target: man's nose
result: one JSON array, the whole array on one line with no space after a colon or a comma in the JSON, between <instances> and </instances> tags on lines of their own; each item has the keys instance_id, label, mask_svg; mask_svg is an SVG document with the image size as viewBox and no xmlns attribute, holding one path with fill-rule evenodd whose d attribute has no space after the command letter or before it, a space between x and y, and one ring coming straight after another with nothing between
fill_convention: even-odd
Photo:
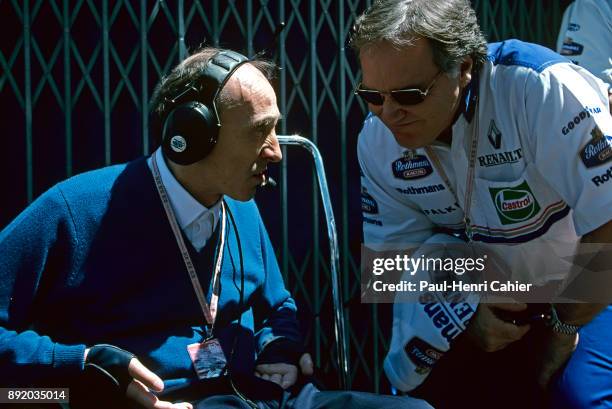
<instances>
[{"instance_id":1,"label":"man's nose","mask_svg":"<svg viewBox=\"0 0 612 409\"><path fill-rule=\"evenodd\" d=\"M404 116L404 107L395 100L392 96L388 94L384 96L384 100L382 106L378 108L380 111L379 115L383 121L388 120L386 121L392 122Z\"/></svg>"},{"instance_id":2,"label":"man's nose","mask_svg":"<svg viewBox=\"0 0 612 409\"><path fill-rule=\"evenodd\" d=\"M270 138L269 144L262 149L262 157L267 160L274 163L282 161L282 154L279 142L275 132L273 132Z\"/></svg>"}]
</instances>

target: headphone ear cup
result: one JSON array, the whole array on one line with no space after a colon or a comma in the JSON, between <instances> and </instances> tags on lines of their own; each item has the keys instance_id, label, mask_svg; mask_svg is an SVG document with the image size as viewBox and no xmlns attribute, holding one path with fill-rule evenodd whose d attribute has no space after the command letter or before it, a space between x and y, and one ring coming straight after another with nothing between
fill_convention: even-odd
<instances>
[{"instance_id":1,"label":"headphone ear cup","mask_svg":"<svg viewBox=\"0 0 612 409\"><path fill-rule=\"evenodd\" d=\"M167 158L176 163L182 165L189 165L199 161L208 155L212 150L216 144L219 128L214 113L206 106L199 102L193 101L188 103L177 106L168 114L164 122L162 149Z\"/></svg>"}]
</instances>

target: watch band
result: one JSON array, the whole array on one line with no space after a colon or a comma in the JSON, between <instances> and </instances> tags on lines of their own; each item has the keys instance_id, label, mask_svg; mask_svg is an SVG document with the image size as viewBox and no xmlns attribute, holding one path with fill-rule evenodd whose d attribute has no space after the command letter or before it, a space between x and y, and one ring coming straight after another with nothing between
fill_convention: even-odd
<instances>
[{"instance_id":1,"label":"watch band","mask_svg":"<svg viewBox=\"0 0 612 409\"><path fill-rule=\"evenodd\" d=\"M551 305L551 317L549 323L549 325L555 332L568 335L572 335L578 333L581 327L580 325L574 325L566 323L560 320L554 305Z\"/></svg>"}]
</instances>

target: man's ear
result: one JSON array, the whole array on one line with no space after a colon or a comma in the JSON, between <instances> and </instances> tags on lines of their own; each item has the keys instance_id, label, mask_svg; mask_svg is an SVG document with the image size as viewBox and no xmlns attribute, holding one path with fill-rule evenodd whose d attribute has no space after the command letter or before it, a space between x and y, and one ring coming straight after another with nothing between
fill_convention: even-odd
<instances>
[{"instance_id":1,"label":"man's ear","mask_svg":"<svg viewBox=\"0 0 612 409\"><path fill-rule=\"evenodd\" d=\"M460 66L460 70L459 81L461 88L466 87L470 82L472 78L473 61L471 56L465 56Z\"/></svg>"}]
</instances>

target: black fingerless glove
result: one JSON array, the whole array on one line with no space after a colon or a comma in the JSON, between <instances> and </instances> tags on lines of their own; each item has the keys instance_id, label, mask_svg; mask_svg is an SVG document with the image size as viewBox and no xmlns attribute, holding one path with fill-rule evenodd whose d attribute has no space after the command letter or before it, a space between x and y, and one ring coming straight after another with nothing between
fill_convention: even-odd
<instances>
[{"instance_id":1,"label":"black fingerless glove","mask_svg":"<svg viewBox=\"0 0 612 409\"><path fill-rule=\"evenodd\" d=\"M299 367L299 359L305 351L303 344L298 342L293 341L283 337L279 337L265 345L265 346L258 356L256 361L256 365L262 364L285 363L297 366Z\"/></svg>"},{"instance_id":2,"label":"black fingerless glove","mask_svg":"<svg viewBox=\"0 0 612 409\"><path fill-rule=\"evenodd\" d=\"M128 386L133 379L128 370L131 359L136 356L129 352L115 346L107 344L97 344L90 348L85 361L85 372L95 371L104 376L111 381L122 394L125 394Z\"/></svg>"}]
</instances>

